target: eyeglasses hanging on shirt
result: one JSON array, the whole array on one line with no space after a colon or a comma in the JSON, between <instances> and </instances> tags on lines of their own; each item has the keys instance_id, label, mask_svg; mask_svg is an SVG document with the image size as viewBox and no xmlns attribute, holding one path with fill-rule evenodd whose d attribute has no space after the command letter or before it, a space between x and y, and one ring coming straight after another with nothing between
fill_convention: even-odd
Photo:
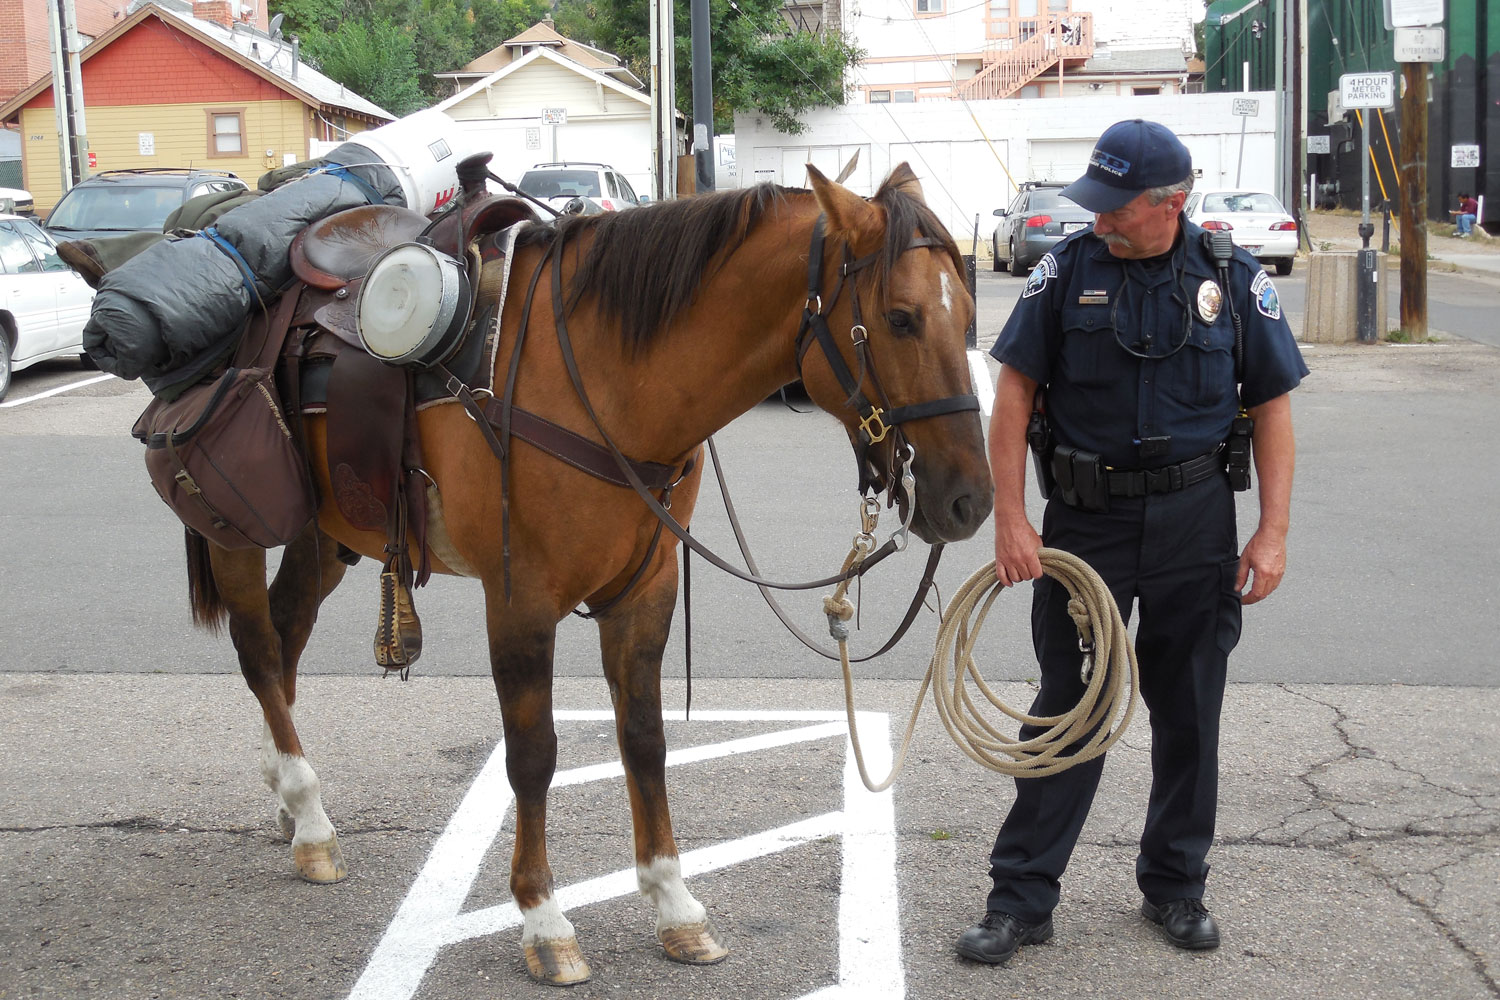
<instances>
[{"instance_id":1,"label":"eyeglasses hanging on shirt","mask_svg":"<svg viewBox=\"0 0 1500 1000\"><path fill-rule=\"evenodd\" d=\"M1183 288L1185 268L1185 256L1179 239L1166 264L1172 274L1171 303L1182 310L1182 333L1175 343L1169 342L1169 349L1162 353L1154 352L1153 330L1137 331L1134 343L1126 343L1118 321L1121 307L1127 303L1133 281L1148 289L1152 283L1146 267L1142 262L1131 260L1122 261L1124 278L1113 299L1110 311L1110 322L1117 344L1130 355L1145 360L1162 360L1172 357L1186 345L1192 335L1192 309ZM1132 278L1132 271L1139 272L1139 277ZM1131 314L1127 309L1127 320Z\"/></svg>"}]
</instances>

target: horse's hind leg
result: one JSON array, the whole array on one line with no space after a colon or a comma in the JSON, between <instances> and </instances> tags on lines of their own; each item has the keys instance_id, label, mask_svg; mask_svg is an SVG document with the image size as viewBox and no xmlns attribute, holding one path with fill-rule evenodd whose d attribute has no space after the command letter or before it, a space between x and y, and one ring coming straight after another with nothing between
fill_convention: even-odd
<instances>
[{"instance_id":1,"label":"horse's hind leg","mask_svg":"<svg viewBox=\"0 0 1500 1000\"><path fill-rule=\"evenodd\" d=\"M311 526L286 548L276 581L269 592L265 582L265 552L258 549L229 551L209 545L214 581L229 618L229 626L244 678L261 706L264 720L261 760L262 779L279 797L278 817L284 832L291 833L294 858L301 877L320 884L341 881L346 875L335 831L323 808L319 779L304 757L290 708L295 698L295 667L314 621L318 604L342 576L343 567L334 557L335 545Z\"/></svg>"},{"instance_id":2,"label":"horse's hind leg","mask_svg":"<svg viewBox=\"0 0 1500 1000\"><path fill-rule=\"evenodd\" d=\"M508 777L515 795L516 829L510 884L512 896L523 917L522 945L530 976L544 983L561 986L574 985L589 979L590 970L577 943L574 928L555 901L553 878L546 853L546 797L556 766L557 744L552 714L552 659L555 640L555 622L544 615L529 614L507 606L501 586L486 584L488 629L492 670L502 711Z\"/></svg>"},{"instance_id":3,"label":"horse's hind leg","mask_svg":"<svg viewBox=\"0 0 1500 1000\"><path fill-rule=\"evenodd\" d=\"M727 958L728 950L700 902L686 889L673 834L665 783L666 748L661 712L660 669L677 593L676 553L672 551L657 554L663 565L654 576L641 582L626 603L599 618L605 673L610 686L632 814L639 890L657 907L657 935L670 959L690 964L712 964Z\"/></svg>"},{"instance_id":4,"label":"horse's hind leg","mask_svg":"<svg viewBox=\"0 0 1500 1000\"><path fill-rule=\"evenodd\" d=\"M348 566L337 558L338 543L311 524L284 549L282 561L269 590L269 607L272 624L280 640L280 679L284 699L295 725L297 667L313 628L322 602L340 583ZM263 729L261 767L263 781L278 795L277 822L283 834L292 842L299 872L313 882L339 881L346 874L336 836L321 803L320 783L302 756L289 761L277 745L268 719Z\"/></svg>"}]
</instances>

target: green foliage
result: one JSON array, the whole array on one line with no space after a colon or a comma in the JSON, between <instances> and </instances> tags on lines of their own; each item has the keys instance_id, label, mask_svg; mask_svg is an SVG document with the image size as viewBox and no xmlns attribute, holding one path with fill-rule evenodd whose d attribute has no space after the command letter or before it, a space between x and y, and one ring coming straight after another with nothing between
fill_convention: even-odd
<instances>
[{"instance_id":1,"label":"green foliage","mask_svg":"<svg viewBox=\"0 0 1500 1000\"><path fill-rule=\"evenodd\" d=\"M322 72L399 117L428 105L451 93L451 85L432 74L457 69L542 19L549 9L547 0L272 0L271 12L284 14L282 33L302 37L304 56Z\"/></svg>"},{"instance_id":2,"label":"green foliage","mask_svg":"<svg viewBox=\"0 0 1500 1000\"><path fill-rule=\"evenodd\" d=\"M548 0L272 0L272 12L284 14L283 33L302 37L304 55L325 74L398 116L428 105L450 93L450 85L432 74L455 70L541 20L550 11ZM752 109L769 117L777 129L794 135L806 131L798 116L814 107L840 105L844 100L844 73L862 54L839 36L791 30L781 15L782 0L710 0L715 131L732 131L734 109ZM643 0L562 0L554 14L557 30L567 37L620 56L640 80L649 81L649 4ZM676 107L688 113L693 107L689 0L675 0Z\"/></svg>"},{"instance_id":3,"label":"green foliage","mask_svg":"<svg viewBox=\"0 0 1500 1000\"><path fill-rule=\"evenodd\" d=\"M428 102L417 83L417 67L411 34L388 19L380 19L365 23L349 22L333 33L316 28L308 30L302 52L328 76L398 117L426 106Z\"/></svg>"},{"instance_id":4,"label":"green foliage","mask_svg":"<svg viewBox=\"0 0 1500 1000\"><path fill-rule=\"evenodd\" d=\"M844 102L844 72L862 53L837 36L793 31L780 16L781 0L710 0L710 35L712 46L715 132L732 132L734 109L754 109L770 117L779 130L796 135L806 130L797 116L813 107L838 105ZM554 16L558 30L566 36L620 56L638 78L649 79L649 5L639 0L562 0ZM678 109L692 112L690 9L688 0L674 0L676 74L675 97Z\"/></svg>"}]
</instances>

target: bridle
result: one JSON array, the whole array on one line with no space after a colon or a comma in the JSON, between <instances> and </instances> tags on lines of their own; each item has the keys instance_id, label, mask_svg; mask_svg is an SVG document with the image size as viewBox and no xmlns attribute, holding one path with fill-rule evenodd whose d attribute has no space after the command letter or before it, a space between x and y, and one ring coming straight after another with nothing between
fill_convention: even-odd
<instances>
[{"instance_id":1,"label":"bridle","mask_svg":"<svg viewBox=\"0 0 1500 1000\"><path fill-rule=\"evenodd\" d=\"M846 405L855 409L859 417L855 444L860 494L892 488L896 465L903 465L908 479L916 451L900 428L901 423L932 416L981 409L975 394L961 394L893 408L875 369L855 282L849 280L853 323L849 331L860 374L857 379L850 371L826 323L841 294L846 280L881 257L882 249L856 259L847 241L842 247L843 260L836 272L837 278L825 308L821 292L825 243L825 216L820 214L813 227L808 268L808 294L794 347L799 378L806 353L815 339L846 398ZM883 476L871 461L871 451L890 435L892 439L891 459ZM945 248L943 239L924 234L911 240L901 252L926 247ZM873 404L862 389L866 374L880 405ZM907 523L915 506L915 496L908 495Z\"/></svg>"}]
</instances>

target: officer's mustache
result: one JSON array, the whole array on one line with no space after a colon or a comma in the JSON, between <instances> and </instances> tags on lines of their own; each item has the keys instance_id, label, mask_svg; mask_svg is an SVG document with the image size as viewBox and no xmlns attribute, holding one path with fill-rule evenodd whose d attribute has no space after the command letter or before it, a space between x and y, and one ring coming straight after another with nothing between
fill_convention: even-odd
<instances>
[{"instance_id":1,"label":"officer's mustache","mask_svg":"<svg viewBox=\"0 0 1500 1000\"><path fill-rule=\"evenodd\" d=\"M1130 249L1134 249L1134 245L1128 239L1117 233L1099 234L1095 233L1109 245L1118 245Z\"/></svg>"}]
</instances>

